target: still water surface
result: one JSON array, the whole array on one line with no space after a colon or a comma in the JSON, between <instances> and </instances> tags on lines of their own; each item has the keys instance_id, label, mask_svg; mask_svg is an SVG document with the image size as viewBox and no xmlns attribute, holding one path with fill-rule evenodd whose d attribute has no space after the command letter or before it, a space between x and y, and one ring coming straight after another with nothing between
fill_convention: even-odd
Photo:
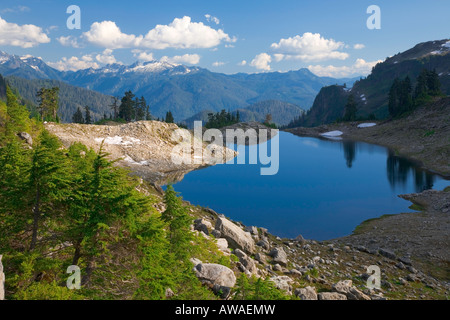
<instances>
[{"instance_id":1,"label":"still water surface","mask_svg":"<svg viewBox=\"0 0 450 320\"><path fill-rule=\"evenodd\" d=\"M404 212L411 212L409 202L399 198L399 194L416 192L431 188L443 190L450 182L436 175L425 172L409 161L395 156L386 148L365 143L349 141L334 141L301 137L280 131L280 162L278 174L273 176L260 176L261 165L237 165L223 164L192 172L174 186L176 191L193 204L208 207L246 225L253 225L266 228L273 234L283 237L294 238L300 234L309 239L323 240L335 238L351 234L355 227L365 220L383 215ZM246 153L259 146L239 146L246 149Z\"/></svg>"}]
</instances>

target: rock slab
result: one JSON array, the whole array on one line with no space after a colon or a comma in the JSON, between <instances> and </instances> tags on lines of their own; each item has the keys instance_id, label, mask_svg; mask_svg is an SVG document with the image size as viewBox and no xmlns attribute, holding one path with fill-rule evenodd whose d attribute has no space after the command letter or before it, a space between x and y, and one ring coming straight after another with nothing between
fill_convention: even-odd
<instances>
[{"instance_id":1,"label":"rock slab","mask_svg":"<svg viewBox=\"0 0 450 320\"><path fill-rule=\"evenodd\" d=\"M252 255L255 251L255 244L254 240L249 232L245 232L238 226L225 218L221 217L217 219L215 227L216 230L220 231L222 237L226 239L231 247L233 247L236 249L240 249L245 252Z\"/></svg>"}]
</instances>

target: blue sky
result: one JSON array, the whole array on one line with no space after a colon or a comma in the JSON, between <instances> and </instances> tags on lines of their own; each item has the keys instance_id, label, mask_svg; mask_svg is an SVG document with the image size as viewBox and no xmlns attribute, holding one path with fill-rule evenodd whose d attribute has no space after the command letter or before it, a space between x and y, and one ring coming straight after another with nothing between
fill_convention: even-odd
<instances>
[{"instance_id":1,"label":"blue sky","mask_svg":"<svg viewBox=\"0 0 450 320\"><path fill-rule=\"evenodd\" d=\"M407 1L363 0L282 1L253 0L201 1L197 0L183 1L178 0L158 1L94 1L36 0L30 1L2 0L0 6L0 50L21 55L28 54L41 57L52 66L64 70L74 70L87 67L99 67L111 62L130 64L137 60L146 61L153 59L198 66L222 73L286 71L307 67L316 74L342 77L367 74L376 62L424 41L445 39L450 37L450 0ZM67 6L77 4L81 10L81 30L70 30L66 28ZM371 4L381 8L381 30L369 30L365 23L370 16L366 11Z\"/></svg>"}]
</instances>

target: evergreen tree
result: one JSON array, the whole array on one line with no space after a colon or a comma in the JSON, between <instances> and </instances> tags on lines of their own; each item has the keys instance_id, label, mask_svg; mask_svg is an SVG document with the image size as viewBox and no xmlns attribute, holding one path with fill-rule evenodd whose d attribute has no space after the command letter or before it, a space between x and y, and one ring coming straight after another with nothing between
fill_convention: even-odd
<instances>
[{"instance_id":1,"label":"evergreen tree","mask_svg":"<svg viewBox=\"0 0 450 320\"><path fill-rule=\"evenodd\" d=\"M30 130L29 113L26 107L19 104L16 97L12 92L8 86L6 90L7 98L7 105L6 103L7 110L7 119L5 124L5 128L6 136L10 137L20 132L26 132Z\"/></svg>"},{"instance_id":2,"label":"evergreen tree","mask_svg":"<svg viewBox=\"0 0 450 320\"><path fill-rule=\"evenodd\" d=\"M121 104L119 108L119 117L123 119L128 122L132 121L134 118L135 102L134 98L135 96L131 91L127 91L121 101Z\"/></svg>"},{"instance_id":3,"label":"evergreen tree","mask_svg":"<svg viewBox=\"0 0 450 320\"><path fill-rule=\"evenodd\" d=\"M85 106L85 121L84 119L86 125L87 124L92 124L92 120L90 110L88 106Z\"/></svg>"},{"instance_id":4,"label":"evergreen tree","mask_svg":"<svg viewBox=\"0 0 450 320\"><path fill-rule=\"evenodd\" d=\"M412 90L411 82L408 76L403 80L396 78L393 83L390 89L389 96L389 102L388 109L391 116L395 117L400 115L408 111L412 110L413 106L413 102L411 94Z\"/></svg>"},{"instance_id":5,"label":"evergreen tree","mask_svg":"<svg viewBox=\"0 0 450 320\"><path fill-rule=\"evenodd\" d=\"M113 102L109 107L113 110L114 120L117 120L119 116L119 98L117 97L113 97Z\"/></svg>"},{"instance_id":6,"label":"evergreen tree","mask_svg":"<svg viewBox=\"0 0 450 320\"><path fill-rule=\"evenodd\" d=\"M60 149L61 145L57 137L51 135L48 131L44 130L39 137L39 142L33 151L32 162L30 172L29 188L33 196L32 205L32 237L30 245L30 250L36 248L40 221L44 219L48 219L56 214L56 204L62 202L68 195L68 189L70 177L66 157L63 155L63 151Z\"/></svg>"},{"instance_id":7,"label":"evergreen tree","mask_svg":"<svg viewBox=\"0 0 450 320\"><path fill-rule=\"evenodd\" d=\"M168 111L166 114L165 121L167 123L174 123L174 118L171 112L172 111Z\"/></svg>"},{"instance_id":8,"label":"evergreen tree","mask_svg":"<svg viewBox=\"0 0 450 320\"><path fill-rule=\"evenodd\" d=\"M348 98L347 103L345 107L345 111L343 119L345 121L355 121L356 119L357 109L357 105L354 97L353 94L350 94Z\"/></svg>"},{"instance_id":9,"label":"evergreen tree","mask_svg":"<svg viewBox=\"0 0 450 320\"><path fill-rule=\"evenodd\" d=\"M78 107L76 112L74 114L72 118L72 122L75 123L82 124L84 123L84 119L83 114L80 108Z\"/></svg>"},{"instance_id":10,"label":"evergreen tree","mask_svg":"<svg viewBox=\"0 0 450 320\"><path fill-rule=\"evenodd\" d=\"M54 87L52 88L41 88L37 93L39 104L38 108L42 119L49 121L58 121L58 116L57 114L59 106L59 87Z\"/></svg>"},{"instance_id":11,"label":"evergreen tree","mask_svg":"<svg viewBox=\"0 0 450 320\"><path fill-rule=\"evenodd\" d=\"M6 97L6 87L7 87L5 79L3 78L1 74L0 75L0 100L5 99Z\"/></svg>"},{"instance_id":12,"label":"evergreen tree","mask_svg":"<svg viewBox=\"0 0 450 320\"><path fill-rule=\"evenodd\" d=\"M427 76L427 80L428 94L431 96L437 96L442 94L441 89L441 85L438 74L437 73L435 70L431 70L433 71L428 72Z\"/></svg>"},{"instance_id":13,"label":"evergreen tree","mask_svg":"<svg viewBox=\"0 0 450 320\"><path fill-rule=\"evenodd\" d=\"M179 198L171 185L169 185L164 196L164 202L166 205L166 209L162 214L162 220L167 223L168 229L168 236L171 247L171 251L177 260L183 260L183 261L189 257L190 247L190 242L192 239L192 235L190 230L190 226L192 222L192 219L189 215L184 207L183 207L181 199Z\"/></svg>"},{"instance_id":14,"label":"evergreen tree","mask_svg":"<svg viewBox=\"0 0 450 320\"><path fill-rule=\"evenodd\" d=\"M22 147L20 143L17 139L11 139L7 145L0 149L0 244L0 252L6 253L11 248L10 244L14 241L16 235L28 229L28 222L30 217L29 192L28 184L31 161L30 152L28 149Z\"/></svg>"},{"instance_id":15,"label":"evergreen tree","mask_svg":"<svg viewBox=\"0 0 450 320\"><path fill-rule=\"evenodd\" d=\"M113 161L106 160L108 155L103 150L103 145L97 154L81 145L75 145L69 152L69 156L78 164L75 185L70 202L69 214L71 222L67 233L74 245L73 264L78 264L80 258L84 256L87 264L85 277L83 283L87 284L90 280L94 267L95 258L105 253L107 249L102 237L110 228L112 224L120 220L127 221L133 221L140 215L150 209L148 199L136 191L136 185L128 176L126 170L113 166ZM80 156L80 151L84 151L85 156Z\"/></svg>"},{"instance_id":16,"label":"evergreen tree","mask_svg":"<svg viewBox=\"0 0 450 320\"><path fill-rule=\"evenodd\" d=\"M417 82L415 90L415 96L414 94L415 99L421 98L426 96L428 92L428 73L426 69L423 69L419 75L417 79Z\"/></svg>"}]
</instances>

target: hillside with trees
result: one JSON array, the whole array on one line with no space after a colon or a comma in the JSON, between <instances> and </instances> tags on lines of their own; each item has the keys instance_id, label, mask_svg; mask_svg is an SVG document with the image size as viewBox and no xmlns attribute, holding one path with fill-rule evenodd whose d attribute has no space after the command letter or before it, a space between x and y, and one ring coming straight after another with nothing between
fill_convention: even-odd
<instances>
[{"instance_id":1,"label":"hillside with trees","mask_svg":"<svg viewBox=\"0 0 450 320\"><path fill-rule=\"evenodd\" d=\"M411 49L388 58L374 67L370 75L355 82L352 88L339 85L334 85L322 88L315 100L313 106L304 117L298 118L288 126L316 126L342 120L345 112L345 107L351 93L357 106L356 119L383 119L403 113L413 106L412 100L417 96L416 90L423 91L424 84L428 81L435 82L431 86L430 95L438 95L434 91L438 80L440 84L440 92L444 95L450 95L450 49L448 40L442 40L422 43ZM401 105L404 110L391 110L394 105ZM424 100L418 99L415 104L419 102ZM396 78L398 83L393 83ZM426 69L427 75L423 74Z\"/></svg>"},{"instance_id":2,"label":"hillside with trees","mask_svg":"<svg viewBox=\"0 0 450 320\"><path fill-rule=\"evenodd\" d=\"M89 106L94 122L104 118L105 113L110 116L111 110L110 106L113 100L111 96L104 95L100 93L82 88L71 86L62 81L50 80L37 80L39 79L29 80L13 76L6 77L6 82L27 102L27 106L31 109L37 108L39 104L39 98L36 94L43 88L48 89L55 88L59 88L59 107L58 116L61 122L71 122L73 114L80 108L84 110L85 106Z\"/></svg>"}]
</instances>

